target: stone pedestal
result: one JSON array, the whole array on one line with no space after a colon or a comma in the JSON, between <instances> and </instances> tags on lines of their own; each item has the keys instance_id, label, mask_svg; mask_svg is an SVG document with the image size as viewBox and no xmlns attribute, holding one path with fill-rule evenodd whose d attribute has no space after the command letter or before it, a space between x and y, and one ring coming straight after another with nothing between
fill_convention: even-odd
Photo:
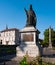
<instances>
[{"instance_id":1,"label":"stone pedestal","mask_svg":"<svg viewBox=\"0 0 55 65\"><path fill-rule=\"evenodd\" d=\"M38 43L38 39L39 31L33 27L26 27L20 31L21 35L21 41L20 45L16 48L17 52L17 56L22 56L26 54L27 54L31 57L34 57L39 56L39 50Z\"/></svg>"}]
</instances>

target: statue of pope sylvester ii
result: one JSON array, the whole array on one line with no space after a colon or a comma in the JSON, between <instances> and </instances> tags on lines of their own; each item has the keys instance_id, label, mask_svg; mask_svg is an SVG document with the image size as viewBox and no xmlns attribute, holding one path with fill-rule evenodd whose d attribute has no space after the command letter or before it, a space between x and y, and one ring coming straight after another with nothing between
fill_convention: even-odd
<instances>
[{"instance_id":1,"label":"statue of pope sylvester ii","mask_svg":"<svg viewBox=\"0 0 55 65\"><path fill-rule=\"evenodd\" d=\"M32 8L32 5L30 5L30 9L28 11L25 9L24 9L26 13L27 19L26 28L28 26L32 26L36 27L36 17L35 13Z\"/></svg>"}]
</instances>

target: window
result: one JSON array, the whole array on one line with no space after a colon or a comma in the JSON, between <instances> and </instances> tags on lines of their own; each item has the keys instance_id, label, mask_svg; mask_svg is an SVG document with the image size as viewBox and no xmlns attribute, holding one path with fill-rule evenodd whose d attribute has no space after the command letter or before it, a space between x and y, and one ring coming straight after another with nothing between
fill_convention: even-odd
<instances>
[{"instance_id":1,"label":"window","mask_svg":"<svg viewBox=\"0 0 55 65\"><path fill-rule=\"evenodd\" d=\"M0 42L0 46L2 43L2 39Z\"/></svg>"},{"instance_id":2,"label":"window","mask_svg":"<svg viewBox=\"0 0 55 65\"><path fill-rule=\"evenodd\" d=\"M9 41L6 41L6 45L8 45Z\"/></svg>"}]
</instances>

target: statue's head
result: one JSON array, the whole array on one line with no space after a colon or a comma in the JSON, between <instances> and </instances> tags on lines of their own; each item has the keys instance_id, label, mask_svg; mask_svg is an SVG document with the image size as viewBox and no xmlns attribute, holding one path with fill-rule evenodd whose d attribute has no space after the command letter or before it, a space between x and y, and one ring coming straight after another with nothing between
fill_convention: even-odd
<instances>
[{"instance_id":1,"label":"statue's head","mask_svg":"<svg viewBox=\"0 0 55 65\"><path fill-rule=\"evenodd\" d=\"M30 10L32 10L32 5L30 3Z\"/></svg>"}]
</instances>

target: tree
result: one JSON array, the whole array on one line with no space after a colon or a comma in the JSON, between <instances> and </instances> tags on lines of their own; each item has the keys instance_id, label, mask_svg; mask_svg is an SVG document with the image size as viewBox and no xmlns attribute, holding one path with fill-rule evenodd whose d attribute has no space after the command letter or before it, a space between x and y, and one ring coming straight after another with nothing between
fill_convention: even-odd
<instances>
[{"instance_id":1,"label":"tree","mask_svg":"<svg viewBox=\"0 0 55 65\"><path fill-rule=\"evenodd\" d=\"M49 28L44 31L44 35L43 46L48 46L49 44ZM51 37L52 45L55 46L55 42L54 44L55 40L55 32L51 27Z\"/></svg>"},{"instance_id":2,"label":"tree","mask_svg":"<svg viewBox=\"0 0 55 65\"><path fill-rule=\"evenodd\" d=\"M44 37L43 44L44 46L48 46L49 42L49 29L46 29L44 32Z\"/></svg>"},{"instance_id":3,"label":"tree","mask_svg":"<svg viewBox=\"0 0 55 65\"><path fill-rule=\"evenodd\" d=\"M52 39L52 45L55 46L55 32L52 28L51 34L52 33L51 37Z\"/></svg>"}]
</instances>

